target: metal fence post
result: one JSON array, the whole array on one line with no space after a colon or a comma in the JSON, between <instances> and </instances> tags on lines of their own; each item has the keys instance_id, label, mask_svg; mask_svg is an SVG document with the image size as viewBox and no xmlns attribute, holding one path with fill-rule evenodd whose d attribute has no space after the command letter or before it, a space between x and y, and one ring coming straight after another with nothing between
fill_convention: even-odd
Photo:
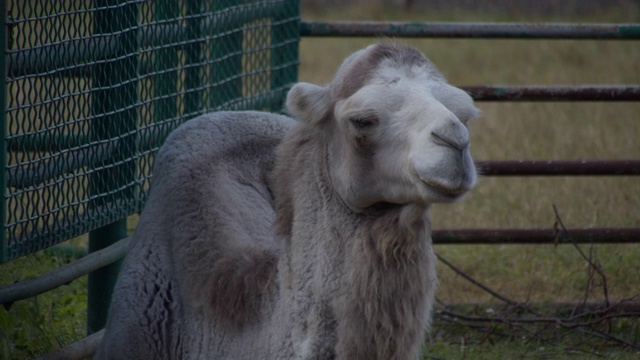
<instances>
[{"instance_id":1,"label":"metal fence post","mask_svg":"<svg viewBox=\"0 0 640 360\"><path fill-rule=\"evenodd\" d=\"M212 62L210 65L210 80L211 88L209 91L209 100L207 105L214 110L222 110L221 106L234 99L242 97L242 76L243 40L244 36L242 28L236 29L232 28L237 25L233 23L227 24L223 21L215 21L213 27L207 29L207 33L214 33L219 37L214 37L210 42L210 54ZM212 10L218 13L220 17L224 15L224 10L233 6L237 1L223 0L212 4Z\"/></svg>"},{"instance_id":2,"label":"metal fence post","mask_svg":"<svg viewBox=\"0 0 640 360\"><path fill-rule=\"evenodd\" d=\"M297 81L298 64L299 54L299 32L293 36L290 32L291 26L287 26L287 22L296 21L298 26L293 27L299 29L300 18L300 6L299 1L286 1L284 5L285 8L278 12L278 16L272 19L271 30L271 44L283 44L276 48L271 48L271 66L270 85L272 91L277 91L279 101L273 103L271 111L282 111L284 107L284 103L286 99L286 92L290 86ZM287 64L296 64L296 66L284 66Z\"/></svg>"},{"instance_id":3,"label":"metal fence post","mask_svg":"<svg viewBox=\"0 0 640 360\"><path fill-rule=\"evenodd\" d=\"M184 84L185 88L184 103L184 116L188 118L198 114L201 107L202 100L199 88L201 83L201 73L200 68L196 65L200 62L201 44L198 40L201 36L201 19L199 18L201 7L201 0L192 0L187 2L187 15L186 32L187 44L184 49L185 57L185 65Z\"/></svg>"},{"instance_id":4,"label":"metal fence post","mask_svg":"<svg viewBox=\"0 0 640 360\"><path fill-rule=\"evenodd\" d=\"M176 48L164 48L154 51L155 63L155 69L159 74L155 76L154 83L154 95L157 100L154 105L154 123L161 123L162 121L176 117L178 113L177 99L178 69L178 54ZM171 0L159 0L155 2L155 21L164 21L176 19L179 15L179 2Z\"/></svg>"},{"instance_id":5,"label":"metal fence post","mask_svg":"<svg viewBox=\"0 0 640 360\"><path fill-rule=\"evenodd\" d=\"M6 138L7 119L6 106L6 61L7 39L11 32L7 30L6 1L0 2L0 16L2 16L3 22L0 31L0 38L2 53L0 57L0 68L3 74L0 86L0 110L2 118L2 124L0 128L0 134L3 144L0 148L0 166L2 166L2 174L0 174L0 191L2 191L0 198L0 223L1 227L0 234L0 263L4 262L7 256L6 251L7 247L6 230L7 213L6 210L6 170L7 160L6 153L7 149Z\"/></svg>"},{"instance_id":6,"label":"metal fence post","mask_svg":"<svg viewBox=\"0 0 640 360\"><path fill-rule=\"evenodd\" d=\"M130 156L134 152L135 140L133 133L136 127L136 109L132 106L137 100L137 65L138 59L137 32L138 7L136 3L129 4L121 0L96 0L96 7L101 9L94 14L94 36L101 34L118 34L120 47L116 56L102 63L96 64L93 77L93 96L92 110L95 117L91 125L91 137L94 142L111 142L115 149L114 154L106 161L97 165L96 171L91 176L89 189L93 198L91 211L99 212L117 209L124 200L133 196L133 191L126 185L135 179L136 163ZM88 333L92 333L104 327L113 289L116 281L120 263L116 263L89 274L87 316ZM89 251L95 251L103 248L126 236L126 218L121 218L106 226L89 233Z\"/></svg>"}]
</instances>

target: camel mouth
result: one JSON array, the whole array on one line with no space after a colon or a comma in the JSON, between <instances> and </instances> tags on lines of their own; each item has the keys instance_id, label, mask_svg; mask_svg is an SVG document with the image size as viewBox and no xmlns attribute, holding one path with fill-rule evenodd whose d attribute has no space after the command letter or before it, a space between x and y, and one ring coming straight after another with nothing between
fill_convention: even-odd
<instances>
[{"instance_id":1,"label":"camel mouth","mask_svg":"<svg viewBox=\"0 0 640 360\"><path fill-rule=\"evenodd\" d=\"M423 181L432 191L445 198L451 200L455 200L465 195L468 191L467 189L458 187L459 188L453 188L442 186L441 184L437 184L432 182L427 182Z\"/></svg>"},{"instance_id":2,"label":"camel mouth","mask_svg":"<svg viewBox=\"0 0 640 360\"><path fill-rule=\"evenodd\" d=\"M440 197L444 199L449 201L453 201L458 199L465 195L470 189L463 186L451 187L437 181L419 176L420 182L428 188L432 192L436 194Z\"/></svg>"}]
</instances>

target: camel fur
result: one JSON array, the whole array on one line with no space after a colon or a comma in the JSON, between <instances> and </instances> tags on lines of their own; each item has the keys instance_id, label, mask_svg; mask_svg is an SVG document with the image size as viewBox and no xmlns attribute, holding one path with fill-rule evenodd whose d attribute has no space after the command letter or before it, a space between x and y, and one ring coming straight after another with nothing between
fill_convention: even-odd
<instances>
[{"instance_id":1,"label":"camel fur","mask_svg":"<svg viewBox=\"0 0 640 360\"><path fill-rule=\"evenodd\" d=\"M479 114L468 94L448 84L439 71L416 49L388 41L365 48L347 58L330 84L321 86L298 82L289 92L286 104L292 118L260 112L224 112L205 115L190 121L173 132L157 156L150 197L133 237L133 244L117 283L103 342L97 356L102 359L417 359L429 325L437 279L431 241L430 204L458 200L476 184L476 171L470 155L466 122Z\"/></svg>"}]
</instances>

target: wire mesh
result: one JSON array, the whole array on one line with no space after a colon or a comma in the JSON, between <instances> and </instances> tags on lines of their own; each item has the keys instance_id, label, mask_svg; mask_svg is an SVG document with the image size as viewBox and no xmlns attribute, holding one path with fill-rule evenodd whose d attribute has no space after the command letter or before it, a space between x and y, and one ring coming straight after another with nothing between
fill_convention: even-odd
<instances>
[{"instance_id":1,"label":"wire mesh","mask_svg":"<svg viewBox=\"0 0 640 360\"><path fill-rule=\"evenodd\" d=\"M188 119L210 111L250 109L280 111L287 88L296 80L299 30L298 1L220 1L188 0L124 1L120 0L66 1L11 1L5 22L7 41L4 55L6 66L5 167L4 226L0 262L4 262L104 226L141 210L147 198L154 155L170 132Z\"/></svg>"}]
</instances>

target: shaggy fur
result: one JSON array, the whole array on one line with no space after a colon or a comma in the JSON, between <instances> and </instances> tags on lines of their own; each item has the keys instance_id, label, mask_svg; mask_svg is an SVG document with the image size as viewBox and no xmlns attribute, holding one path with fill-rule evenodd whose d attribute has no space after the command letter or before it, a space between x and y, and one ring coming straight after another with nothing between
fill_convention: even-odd
<instances>
[{"instance_id":1,"label":"shaggy fur","mask_svg":"<svg viewBox=\"0 0 640 360\"><path fill-rule=\"evenodd\" d=\"M192 120L175 131L158 154L150 199L141 217L115 291L104 340L96 357L101 359L416 359L429 324L436 282L435 261L431 245L430 204L455 200L472 188L477 180L469 152L468 135L464 122L478 114L469 96L448 84L431 63L416 49L392 43L382 43L365 48L346 59L331 85L296 84L287 97L287 108L297 121L281 116L257 112L215 113Z\"/></svg>"}]
</instances>

